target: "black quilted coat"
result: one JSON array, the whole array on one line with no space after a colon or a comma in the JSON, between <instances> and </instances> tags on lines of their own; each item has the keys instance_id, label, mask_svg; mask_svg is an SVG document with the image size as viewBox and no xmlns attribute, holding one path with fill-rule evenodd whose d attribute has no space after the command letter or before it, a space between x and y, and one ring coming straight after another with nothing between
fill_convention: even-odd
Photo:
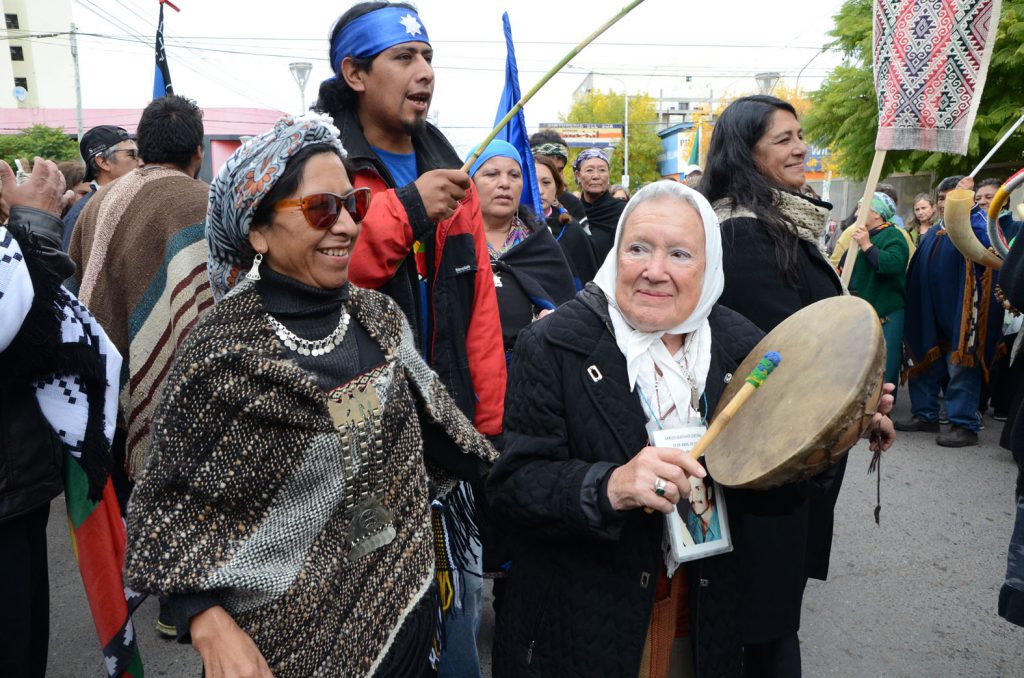
<instances>
[{"instance_id":1,"label":"black quilted coat","mask_svg":"<svg viewBox=\"0 0 1024 678\"><path fill-rule=\"evenodd\" d=\"M636 510L618 513L608 503L606 483L611 472L648 444L644 414L637 394L629 390L625 360L613 338L604 295L593 283L555 313L523 331L518 340L506 398L505 427L507 447L488 480L489 497L497 520L513 538L514 557L505 598L498 618L493 659L494 676L602 676L637 676L661 563L663 516ZM736 676L741 672L741 641L736 620L738 602L734 557L727 555L702 560L688 566L697 676ZM713 410L727 378L760 338L762 333L743 317L719 305L709 317L713 338L711 366L706 389L707 406Z\"/></svg>"}]
</instances>

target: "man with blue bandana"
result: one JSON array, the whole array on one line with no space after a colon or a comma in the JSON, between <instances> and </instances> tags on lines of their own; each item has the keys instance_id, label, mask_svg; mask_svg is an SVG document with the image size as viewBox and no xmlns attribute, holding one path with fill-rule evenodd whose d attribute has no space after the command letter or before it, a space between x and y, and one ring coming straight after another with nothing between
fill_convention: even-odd
<instances>
[{"instance_id":1,"label":"man with blue bandana","mask_svg":"<svg viewBox=\"0 0 1024 678\"><path fill-rule=\"evenodd\" d=\"M411 4L363 1L342 14L331 32L330 57L335 76L321 84L316 109L332 116L354 168L353 185L372 188L374 196L350 264L350 280L358 286L380 290L392 297L408 316L418 346L477 430L493 438L501 434L506 373L500 322L478 198L456 152L437 129L425 121L434 89L433 52L424 23ZM424 428L424 448L426 459L446 468L460 468L461 491L443 505L435 501L435 524L441 528L438 540L438 580L445 615L442 656L433 658L441 676L480 676L475 639L479 623L481 588L481 548L474 513L474 495L468 483L477 484L487 472L435 428Z\"/></svg>"}]
</instances>

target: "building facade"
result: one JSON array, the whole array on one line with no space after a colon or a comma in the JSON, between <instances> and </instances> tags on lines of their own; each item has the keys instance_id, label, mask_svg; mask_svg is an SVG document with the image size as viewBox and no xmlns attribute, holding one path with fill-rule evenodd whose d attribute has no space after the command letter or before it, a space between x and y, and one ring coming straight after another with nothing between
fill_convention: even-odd
<instances>
[{"instance_id":1,"label":"building facade","mask_svg":"<svg viewBox=\"0 0 1024 678\"><path fill-rule=\"evenodd\" d=\"M0 49L0 108L74 108L75 102L73 62L69 44L69 33L72 20L71 0L0 0L5 22L3 35L8 49Z\"/></svg>"}]
</instances>

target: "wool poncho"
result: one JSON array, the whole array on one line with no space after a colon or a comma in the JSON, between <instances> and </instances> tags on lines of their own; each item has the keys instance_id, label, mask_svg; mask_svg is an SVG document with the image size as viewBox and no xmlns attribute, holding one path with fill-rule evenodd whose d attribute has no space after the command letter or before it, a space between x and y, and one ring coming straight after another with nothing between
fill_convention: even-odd
<instances>
[{"instance_id":1,"label":"wool poncho","mask_svg":"<svg viewBox=\"0 0 1024 678\"><path fill-rule=\"evenodd\" d=\"M126 581L138 591L163 594L213 593L264 654L275 676L370 675L377 669L413 609L430 588L435 569L430 500L454 483L426 472L415 397L463 451L491 462L496 453L457 408L438 378L421 359L401 310L385 295L352 287L345 308L381 347L386 361L325 395L312 375L291 362L265 316L260 298L251 282L244 281L205 317L185 341L172 369L154 420L152 455L137 484L129 506Z\"/></svg>"}]
</instances>

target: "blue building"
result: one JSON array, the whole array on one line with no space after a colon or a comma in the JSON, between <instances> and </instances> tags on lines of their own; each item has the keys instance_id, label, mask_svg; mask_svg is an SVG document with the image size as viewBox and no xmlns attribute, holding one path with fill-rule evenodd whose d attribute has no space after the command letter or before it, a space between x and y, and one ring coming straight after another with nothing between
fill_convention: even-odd
<instances>
[{"instance_id":1,"label":"blue building","mask_svg":"<svg viewBox=\"0 0 1024 678\"><path fill-rule=\"evenodd\" d=\"M694 122L681 122L658 132L662 142L662 152L658 158L658 170L662 177L680 179L679 172L687 165L693 142Z\"/></svg>"}]
</instances>

